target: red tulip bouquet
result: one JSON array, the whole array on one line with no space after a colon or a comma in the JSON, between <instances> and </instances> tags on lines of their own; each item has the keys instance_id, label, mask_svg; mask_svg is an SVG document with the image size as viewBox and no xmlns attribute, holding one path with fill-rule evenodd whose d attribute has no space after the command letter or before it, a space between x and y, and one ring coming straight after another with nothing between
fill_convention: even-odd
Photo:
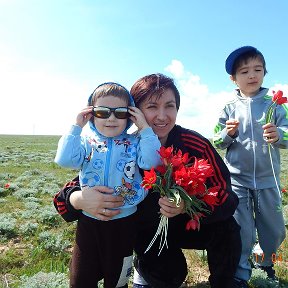
<instances>
[{"instance_id":1,"label":"red tulip bouquet","mask_svg":"<svg viewBox=\"0 0 288 288\"><path fill-rule=\"evenodd\" d=\"M215 205L218 205L218 197L219 186L207 188L206 184L207 178L208 178L214 175L214 171L208 160L198 159L195 157L189 157L188 153L183 154L181 150L175 151L174 152L173 147L161 147L159 152L162 164L148 171L144 171L144 176L142 186L146 189L152 189L153 192L159 192L162 197L165 196L179 207L181 201L184 201L185 212L190 215L191 218L186 225L186 229L200 229L200 218L203 217L212 210L213 210ZM168 249L167 237L168 229L168 218L161 214L159 225L154 237L145 252L149 250L159 235L160 239L159 255L165 245ZM207 208L210 206L211 210Z\"/></svg>"},{"instance_id":2,"label":"red tulip bouquet","mask_svg":"<svg viewBox=\"0 0 288 288\"><path fill-rule=\"evenodd\" d=\"M287 97L283 97L283 92L280 90L276 91L278 92L272 91L273 95L272 100L272 102L269 107L267 113L265 120L266 124L275 122L274 118L275 110L277 106L277 105L281 105L287 103ZM271 143L268 143L268 148L270 159L272 170L274 178L278 192L281 199L282 197L282 195L279 187L277 183L275 172L274 168L273 163L271 152ZM282 211L282 207L279 207L278 210Z\"/></svg>"}]
</instances>

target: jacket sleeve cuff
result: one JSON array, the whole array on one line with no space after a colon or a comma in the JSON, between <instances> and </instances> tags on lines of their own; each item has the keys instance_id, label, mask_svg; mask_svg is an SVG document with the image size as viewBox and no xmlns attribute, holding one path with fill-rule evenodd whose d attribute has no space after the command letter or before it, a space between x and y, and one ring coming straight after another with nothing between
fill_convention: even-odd
<instances>
[{"instance_id":1,"label":"jacket sleeve cuff","mask_svg":"<svg viewBox=\"0 0 288 288\"><path fill-rule=\"evenodd\" d=\"M227 134L227 130L225 129L224 128L221 132L221 138L222 138L224 143L230 143L234 141L234 139L236 139L238 137L239 133L237 130L236 133L232 136L234 137L232 137Z\"/></svg>"},{"instance_id":2,"label":"jacket sleeve cuff","mask_svg":"<svg viewBox=\"0 0 288 288\"><path fill-rule=\"evenodd\" d=\"M82 131L82 127L81 127L78 125L72 125L71 129L70 130L70 134L75 135L73 136L78 136L80 135Z\"/></svg>"},{"instance_id":3,"label":"jacket sleeve cuff","mask_svg":"<svg viewBox=\"0 0 288 288\"><path fill-rule=\"evenodd\" d=\"M150 136L154 136L155 134L152 128L151 127L147 127L147 128L141 130L139 133L142 139L143 138L150 137Z\"/></svg>"}]
</instances>

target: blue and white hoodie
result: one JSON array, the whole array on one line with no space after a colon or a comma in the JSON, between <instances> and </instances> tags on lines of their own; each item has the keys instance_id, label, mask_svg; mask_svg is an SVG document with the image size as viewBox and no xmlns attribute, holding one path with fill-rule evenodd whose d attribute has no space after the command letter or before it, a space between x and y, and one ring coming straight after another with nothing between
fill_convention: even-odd
<instances>
[{"instance_id":1,"label":"blue and white hoodie","mask_svg":"<svg viewBox=\"0 0 288 288\"><path fill-rule=\"evenodd\" d=\"M213 141L216 147L222 149L227 149L224 160L231 174L231 181L233 185L239 186L243 186L250 189L262 189L274 187L275 183L267 143L263 138L263 127L268 109L272 102L272 97L267 95L269 89L265 88L261 88L258 94L252 97L243 97L237 88L234 93L234 99L227 103L221 113L215 130ZM280 182L279 176L280 174L280 155L279 148L288 148L288 107L285 104L281 105L277 105L273 117L272 121L276 124L279 136L279 140L271 145L271 154L276 177L279 186ZM233 137L227 136L226 125L227 119L236 119L240 122L237 133Z\"/></svg>"},{"instance_id":2,"label":"blue and white hoodie","mask_svg":"<svg viewBox=\"0 0 288 288\"><path fill-rule=\"evenodd\" d=\"M137 204L143 200L147 195L147 191L141 187L142 177L140 173L139 168L147 170L160 165L160 156L158 151L161 145L157 135L153 131L150 127L142 130L137 134L128 134L127 131L132 125L132 121L128 118L126 129L118 137L106 137L99 132L92 121L89 121L90 129L86 136L81 136L82 128L77 125L73 125L69 133L60 138L56 155L55 162L63 167L75 169L80 169L79 176L81 186L106 186L114 189L114 195L121 195L124 199L124 203L121 208L121 212L112 219L122 218L133 214L137 209ZM131 97L129 106L134 106L134 102ZM84 211L85 215L96 219L95 217Z\"/></svg>"}]
</instances>

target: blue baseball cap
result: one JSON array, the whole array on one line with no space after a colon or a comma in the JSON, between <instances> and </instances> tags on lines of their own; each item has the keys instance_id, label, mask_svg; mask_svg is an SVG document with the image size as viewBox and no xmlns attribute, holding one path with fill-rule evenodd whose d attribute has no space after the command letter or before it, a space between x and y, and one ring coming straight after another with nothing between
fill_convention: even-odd
<instances>
[{"instance_id":1,"label":"blue baseball cap","mask_svg":"<svg viewBox=\"0 0 288 288\"><path fill-rule=\"evenodd\" d=\"M233 73L233 67L236 60L239 56L247 52L252 51L256 51L258 50L254 47L250 46L243 46L233 51L227 58L225 64L226 72L230 75L234 74Z\"/></svg>"}]
</instances>

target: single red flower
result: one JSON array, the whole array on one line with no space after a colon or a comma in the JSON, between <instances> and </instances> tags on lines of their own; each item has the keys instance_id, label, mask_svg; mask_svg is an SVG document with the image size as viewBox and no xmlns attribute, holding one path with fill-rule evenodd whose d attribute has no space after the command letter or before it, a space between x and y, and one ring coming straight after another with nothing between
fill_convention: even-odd
<instances>
[{"instance_id":1,"label":"single red flower","mask_svg":"<svg viewBox=\"0 0 288 288\"><path fill-rule=\"evenodd\" d=\"M187 186L192 179L191 178L191 177L187 171L186 167L182 166L181 169L176 170L173 174L173 178L176 184L183 187Z\"/></svg>"},{"instance_id":2,"label":"single red flower","mask_svg":"<svg viewBox=\"0 0 288 288\"><path fill-rule=\"evenodd\" d=\"M287 191L287 190L283 188L282 191L282 193L286 193Z\"/></svg>"},{"instance_id":3,"label":"single red flower","mask_svg":"<svg viewBox=\"0 0 288 288\"><path fill-rule=\"evenodd\" d=\"M191 230L189 229L196 230L196 227L199 231L200 227L200 219L201 217L205 217L203 213L196 213L198 214L194 214L192 219L187 222L186 225L186 230Z\"/></svg>"},{"instance_id":4,"label":"single red flower","mask_svg":"<svg viewBox=\"0 0 288 288\"><path fill-rule=\"evenodd\" d=\"M10 183L6 183L4 186L5 189L9 189L10 187Z\"/></svg>"},{"instance_id":5,"label":"single red flower","mask_svg":"<svg viewBox=\"0 0 288 288\"><path fill-rule=\"evenodd\" d=\"M183 154L181 150L178 150L176 154L171 158L171 163L173 166L173 170L175 170L183 166L184 165L188 164L189 160L189 155L190 154L186 153Z\"/></svg>"},{"instance_id":6,"label":"single red flower","mask_svg":"<svg viewBox=\"0 0 288 288\"><path fill-rule=\"evenodd\" d=\"M272 101L275 102L277 99L282 97L283 96L283 92L280 90L279 89L276 93L273 89L272 94L273 92L273 97Z\"/></svg>"},{"instance_id":7,"label":"single red flower","mask_svg":"<svg viewBox=\"0 0 288 288\"><path fill-rule=\"evenodd\" d=\"M186 225L186 230L191 230L189 229L194 230L196 230L196 227L199 231L200 225L199 221L195 220L196 219L192 219L188 221Z\"/></svg>"},{"instance_id":8,"label":"single red flower","mask_svg":"<svg viewBox=\"0 0 288 288\"><path fill-rule=\"evenodd\" d=\"M173 156L173 148L172 146L170 147L165 148L164 146L161 146L159 152L161 159L161 160L166 167L170 162L171 164L171 159Z\"/></svg>"},{"instance_id":9,"label":"single red flower","mask_svg":"<svg viewBox=\"0 0 288 288\"><path fill-rule=\"evenodd\" d=\"M143 180L141 185L146 189L151 189L153 184L155 184L157 179L157 175L153 167L152 167L150 171L144 171L144 175Z\"/></svg>"},{"instance_id":10,"label":"single red flower","mask_svg":"<svg viewBox=\"0 0 288 288\"><path fill-rule=\"evenodd\" d=\"M194 165L193 163L194 170L195 168L198 172L198 175L203 177L205 179L204 181L205 183L206 179L214 175L214 171L212 167L208 162L208 160L200 159L195 158Z\"/></svg>"},{"instance_id":11,"label":"single red flower","mask_svg":"<svg viewBox=\"0 0 288 288\"><path fill-rule=\"evenodd\" d=\"M272 101L279 105L281 105L285 103L287 103L287 97L283 97L283 92L280 90L276 91L278 92L272 91L273 92L273 96Z\"/></svg>"},{"instance_id":12,"label":"single red flower","mask_svg":"<svg viewBox=\"0 0 288 288\"><path fill-rule=\"evenodd\" d=\"M212 209L212 211L214 210L214 206L217 206L219 204L219 200L217 196L220 188L219 186L215 186L208 189L208 193L203 196L203 199L205 203L209 205Z\"/></svg>"}]
</instances>

